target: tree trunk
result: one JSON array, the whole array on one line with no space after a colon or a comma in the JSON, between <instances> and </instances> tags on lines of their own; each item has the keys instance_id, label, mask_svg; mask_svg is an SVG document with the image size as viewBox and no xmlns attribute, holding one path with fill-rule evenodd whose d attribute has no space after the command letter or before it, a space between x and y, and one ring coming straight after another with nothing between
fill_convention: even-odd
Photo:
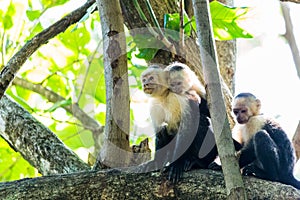
<instances>
[{"instance_id":1,"label":"tree trunk","mask_svg":"<svg viewBox=\"0 0 300 200\"><path fill-rule=\"evenodd\" d=\"M235 84L234 77L236 69L236 52L237 54L236 40L231 40L227 41L216 41L217 52L218 58L218 65L219 63L220 72L224 81L228 87L231 93L234 94L235 92ZM220 2L229 6L234 6L234 1L232 0L217 0Z\"/></svg>"},{"instance_id":2,"label":"tree trunk","mask_svg":"<svg viewBox=\"0 0 300 200\"><path fill-rule=\"evenodd\" d=\"M106 118L104 143L95 165L95 169L100 168L100 162L106 166L113 167L122 166L129 162L127 154L129 150L129 133L130 113L129 90L128 76L127 59L126 45L123 20L120 5L118 0L97 0L97 3L101 21L103 44L106 91Z\"/></svg>"},{"instance_id":3,"label":"tree trunk","mask_svg":"<svg viewBox=\"0 0 300 200\"><path fill-rule=\"evenodd\" d=\"M216 53L212 30L211 20L209 8L209 2L206 0L193 0L194 11L197 27L197 34L200 47L200 55L202 62L204 78L207 85L207 95L210 108L211 118L215 137L219 155L222 165L228 197L230 199L247 199L245 190L240 172L240 168L236 159L233 143L231 138L231 132L226 112L225 103L223 97L217 58L216 57Z\"/></svg>"},{"instance_id":4,"label":"tree trunk","mask_svg":"<svg viewBox=\"0 0 300 200\"><path fill-rule=\"evenodd\" d=\"M4 95L0 101L0 134L10 145L15 151L20 152L23 157L42 174L45 175L63 173L67 173L91 169L88 165L78 158L77 155L64 145L62 141L58 139L56 135L34 118L33 118L31 114L14 102L5 96Z\"/></svg>"},{"instance_id":5,"label":"tree trunk","mask_svg":"<svg viewBox=\"0 0 300 200\"><path fill-rule=\"evenodd\" d=\"M298 161L300 157L300 120L298 124L298 125L292 140L293 145L295 150L296 156L296 160Z\"/></svg>"},{"instance_id":6,"label":"tree trunk","mask_svg":"<svg viewBox=\"0 0 300 200\"><path fill-rule=\"evenodd\" d=\"M226 199L226 190L224 185L224 181L222 173L210 170L195 170L185 174L182 180L174 186L167 182L163 181L161 176L157 173L137 174L128 174L114 170L107 171L94 171L42 177L31 179L26 179L4 183L0 183L0 199L6 200L25 199L71 199L73 200L90 199L182 199L221 200ZM249 199L253 199L257 200L264 199L299 199L300 195L295 188L274 182L266 181L252 177L244 177L244 181L247 186L247 192L249 195Z\"/></svg>"},{"instance_id":7,"label":"tree trunk","mask_svg":"<svg viewBox=\"0 0 300 200\"><path fill-rule=\"evenodd\" d=\"M293 27L292 20L290 15L290 11L289 4L291 3L282 2L280 3L282 10L283 15L285 22L285 26L286 32L284 35L284 36L288 42L289 45L291 50L294 62L299 79L300 79L300 51L297 45L297 43L293 29L294 29Z\"/></svg>"}]
</instances>

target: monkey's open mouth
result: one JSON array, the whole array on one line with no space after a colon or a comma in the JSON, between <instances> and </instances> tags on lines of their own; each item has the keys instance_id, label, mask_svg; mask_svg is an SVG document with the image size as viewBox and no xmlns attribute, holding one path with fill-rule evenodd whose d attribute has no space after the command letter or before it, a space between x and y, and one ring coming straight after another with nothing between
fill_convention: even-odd
<instances>
[{"instance_id":1,"label":"monkey's open mouth","mask_svg":"<svg viewBox=\"0 0 300 200\"><path fill-rule=\"evenodd\" d=\"M152 88L148 88L150 87L146 88L143 89L144 93L148 94L152 94L152 93L154 89Z\"/></svg>"}]
</instances>

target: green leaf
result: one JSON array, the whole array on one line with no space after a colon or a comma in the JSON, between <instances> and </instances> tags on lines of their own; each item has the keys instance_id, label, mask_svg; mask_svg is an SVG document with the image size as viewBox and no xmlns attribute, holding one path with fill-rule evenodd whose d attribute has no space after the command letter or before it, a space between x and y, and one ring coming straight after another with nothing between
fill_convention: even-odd
<instances>
[{"instance_id":1,"label":"green leaf","mask_svg":"<svg viewBox=\"0 0 300 200\"><path fill-rule=\"evenodd\" d=\"M139 49L139 53L134 55L138 58L139 58L147 60L149 60L153 59L156 54L158 51L158 49L149 48L145 48L143 49Z\"/></svg>"},{"instance_id":2,"label":"green leaf","mask_svg":"<svg viewBox=\"0 0 300 200\"><path fill-rule=\"evenodd\" d=\"M70 97L69 99L56 102L55 104L45 111L46 112L52 112L56 110L58 108L70 105L72 104L72 100Z\"/></svg>"},{"instance_id":3,"label":"green leaf","mask_svg":"<svg viewBox=\"0 0 300 200\"><path fill-rule=\"evenodd\" d=\"M244 7L230 7L218 2L219 1L214 1L210 3L210 8L213 27L213 30L215 39L224 40L229 40L237 38L253 38L253 36L244 29L243 28L239 26L239 22L243 21L247 19L245 16L248 12L250 8ZM193 27L196 26L194 21Z\"/></svg>"},{"instance_id":4,"label":"green leaf","mask_svg":"<svg viewBox=\"0 0 300 200\"><path fill-rule=\"evenodd\" d=\"M54 130L60 139L69 147L74 150L80 147L84 147L88 148L94 145L94 141L91 132L86 130L81 130L83 129L79 127L74 125L68 125L70 126L66 126L63 130L57 129Z\"/></svg>"},{"instance_id":5,"label":"green leaf","mask_svg":"<svg viewBox=\"0 0 300 200\"><path fill-rule=\"evenodd\" d=\"M56 6L61 5L67 2L69 0L42 0L41 3L43 6L48 8Z\"/></svg>"},{"instance_id":6,"label":"green leaf","mask_svg":"<svg viewBox=\"0 0 300 200\"><path fill-rule=\"evenodd\" d=\"M13 24L13 20L12 18L16 11L15 8L14 4L11 2L7 9L5 13L5 16L1 16L3 17L3 26L5 30L7 30L11 28L12 28Z\"/></svg>"},{"instance_id":7,"label":"green leaf","mask_svg":"<svg viewBox=\"0 0 300 200\"><path fill-rule=\"evenodd\" d=\"M38 22L34 27L31 31L30 29L30 34L29 38L31 38L38 34L39 33L43 30L43 28L40 22Z\"/></svg>"},{"instance_id":8,"label":"green leaf","mask_svg":"<svg viewBox=\"0 0 300 200\"><path fill-rule=\"evenodd\" d=\"M70 32L67 31L62 34L59 35L60 41L68 48L75 51L76 52L83 52L85 48L83 48L87 45L91 38L91 34L87 30L85 27L81 27L79 28L78 28L74 31Z\"/></svg>"},{"instance_id":9,"label":"green leaf","mask_svg":"<svg viewBox=\"0 0 300 200\"><path fill-rule=\"evenodd\" d=\"M11 148L0 136L0 175L1 173L0 180L2 182L16 180L23 178L32 177L34 177L38 175L36 170L25 160L24 160L20 154L11 149Z\"/></svg>"},{"instance_id":10,"label":"green leaf","mask_svg":"<svg viewBox=\"0 0 300 200\"><path fill-rule=\"evenodd\" d=\"M165 14L164 17L164 24L165 32L167 37L171 37L172 39L177 41L179 40L180 22L180 17L179 13L174 13L172 14ZM183 29L186 36L190 36L191 30L190 21L187 15L185 13L184 18L184 25Z\"/></svg>"},{"instance_id":11,"label":"green leaf","mask_svg":"<svg viewBox=\"0 0 300 200\"><path fill-rule=\"evenodd\" d=\"M45 83L44 87L50 87L52 91L64 97L66 97L69 93L69 88L67 86L67 82L66 78L61 75L55 74L54 74L43 83Z\"/></svg>"},{"instance_id":12,"label":"green leaf","mask_svg":"<svg viewBox=\"0 0 300 200\"><path fill-rule=\"evenodd\" d=\"M41 14L41 11L39 10L27 10L26 13L27 18L31 21L35 21L34 20L39 18Z\"/></svg>"},{"instance_id":13,"label":"green leaf","mask_svg":"<svg viewBox=\"0 0 300 200\"><path fill-rule=\"evenodd\" d=\"M136 44L139 49L139 53L135 55L137 58L141 58L146 60L150 60L154 57L158 50L159 48L160 50L163 46L162 42L153 36L149 34L136 34L133 38L133 40Z\"/></svg>"},{"instance_id":14,"label":"green leaf","mask_svg":"<svg viewBox=\"0 0 300 200\"><path fill-rule=\"evenodd\" d=\"M81 91L82 93L81 98L79 104L80 102L80 105L84 106L85 104L90 102L90 97L94 98L100 103L105 103L106 101L106 95L105 90L106 92L105 84L104 71L103 60L101 59L93 59L93 61L91 62L89 67L87 76L86 75L87 69L85 68L81 68L80 74L76 75L82 77L86 76L86 77L82 79L83 80L75 83L77 89L76 93L78 96ZM82 81L85 79L85 82Z\"/></svg>"},{"instance_id":15,"label":"green leaf","mask_svg":"<svg viewBox=\"0 0 300 200\"><path fill-rule=\"evenodd\" d=\"M25 100L19 96L14 94L11 90L12 89L8 89L6 92L6 94L10 96L12 98L19 104L28 111L31 112L33 111L33 108L27 104Z\"/></svg>"},{"instance_id":16,"label":"green leaf","mask_svg":"<svg viewBox=\"0 0 300 200\"><path fill-rule=\"evenodd\" d=\"M162 47L163 45L161 41L153 36L154 35L148 34L137 34L133 37L133 41L135 42L139 49L148 48L156 48L158 49Z\"/></svg>"}]
</instances>

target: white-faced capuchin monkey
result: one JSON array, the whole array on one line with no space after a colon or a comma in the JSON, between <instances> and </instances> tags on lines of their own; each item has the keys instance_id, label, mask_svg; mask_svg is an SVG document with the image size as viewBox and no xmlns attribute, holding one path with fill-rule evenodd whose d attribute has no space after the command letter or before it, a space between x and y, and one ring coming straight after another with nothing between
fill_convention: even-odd
<instances>
[{"instance_id":1,"label":"white-faced capuchin monkey","mask_svg":"<svg viewBox=\"0 0 300 200\"><path fill-rule=\"evenodd\" d=\"M142 171L149 168L156 169L166 166L167 162L170 162L168 167L167 165L168 179L173 182L177 182L181 177L184 171L190 170L192 168L208 168L209 164L213 162L217 156L217 150L214 139L213 132L209 130L209 121L206 115L200 109L199 103L193 100L189 99L187 95L183 94L178 94L171 91L167 82L167 77L168 73L161 68L155 66L151 66L142 73L141 78L143 86L143 91L150 96L150 113L153 123L156 135L155 142L155 153L154 160L144 165L144 169L139 169ZM213 139L210 140L211 144L204 144L206 150L201 149L201 157L200 154L200 148L207 137Z\"/></svg>"},{"instance_id":2,"label":"white-faced capuchin monkey","mask_svg":"<svg viewBox=\"0 0 300 200\"><path fill-rule=\"evenodd\" d=\"M178 94L185 94L189 96L190 98L200 102L201 99L206 99L206 93L205 89L194 72L186 65L182 63L176 62L175 62L165 68L165 71L169 72L168 73L168 84L171 91Z\"/></svg>"},{"instance_id":3,"label":"white-faced capuchin monkey","mask_svg":"<svg viewBox=\"0 0 300 200\"><path fill-rule=\"evenodd\" d=\"M272 120L265 117L260 113L261 103L252 93L240 93L234 98L233 105L233 112L236 118L237 124L234 128L234 132L235 138L245 146L237 153L239 160L239 164L242 169L243 175L252 175L266 180L275 181L294 186L298 189L300 189L300 182L293 177L293 172L295 161L294 154L294 150L288 136L280 126Z\"/></svg>"},{"instance_id":4,"label":"white-faced capuchin monkey","mask_svg":"<svg viewBox=\"0 0 300 200\"><path fill-rule=\"evenodd\" d=\"M188 98L192 100L197 101L200 103L200 108L201 112L209 117L210 117L210 114L208 109L207 102L206 92L204 87L199 80L195 73L186 65L182 63L176 62L171 64L164 69L168 74L167 79L168 77L168 84L171 91L175 93L187 96Z\"/></svg>"},{"instance_id":5,"label":"white-faced capuchin monkey","mask_svg":"<svg viewBox=\"0 0 300 200\"><path fill-rule=\"evenodd\" d=\"M190 112L188 104L186 97L170 92L169 87L167 83L167 73L161 68L157 66L151 66L141 74L141 78L143 86L143 91L151 97L150 102L150 114L153 125L156 132L157 132L166 124L168 130L178 130L179 123L180 123L183 112Z\"/></svg>"}]
</instances>

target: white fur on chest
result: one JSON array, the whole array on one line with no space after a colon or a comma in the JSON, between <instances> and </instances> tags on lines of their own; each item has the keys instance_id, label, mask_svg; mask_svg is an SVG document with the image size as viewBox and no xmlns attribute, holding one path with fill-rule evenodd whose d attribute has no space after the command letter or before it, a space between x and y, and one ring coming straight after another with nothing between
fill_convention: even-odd
<instances>
[{"instance_id":1,"label":"white fur on chest","mask_svg":"<svg viewBox=\"0 0 300 200\"><path fill-rule=\"evenodd\" d=\"M181 117L183 113L187 111L188 107L188 103L187 98L183 95L179 95L175 93L169 93L167 97L157 98L152 98L150 104L150 113L153 124L155 129L159 128L167 123L168 127L177 129L178 128L178 124L181 120Z\"/></svg>"},{"instance_id":2,"label":"white fur on chest","mask_svg":"<svg viewBox=\"0 0 300 200\"><path fill-rule=\"evenodd\" d=\"M256 116L254 116L250 118L248 122L245 124L237 124L236 131L237 131L236 136L240 140L242 140L238 142L246 143L259 131L260 131L265 124L266 120L264 116L260 115Z\"/></svg>"}]
</instances>

